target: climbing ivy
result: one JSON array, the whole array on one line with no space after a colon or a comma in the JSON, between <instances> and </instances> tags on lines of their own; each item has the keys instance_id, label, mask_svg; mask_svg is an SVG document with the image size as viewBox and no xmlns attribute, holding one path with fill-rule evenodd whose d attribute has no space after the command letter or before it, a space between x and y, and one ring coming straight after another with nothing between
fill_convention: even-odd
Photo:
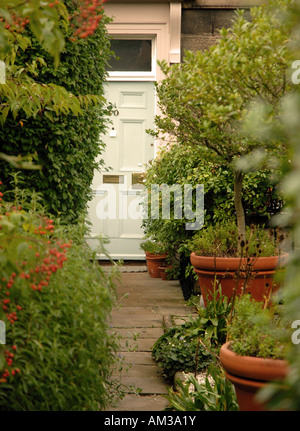
<instances>
[{"instance_id":1,"label":"climbing ivy","mask_svg":"<svg viewBox=\"0 0 300 431\"><path fill-rule=\"evenodd\" d=\"M81 110L80 115L67 110L63 112L47 107L41 109L36 116L28 118L25 112L25 108L20 110L16 118L9 111L4 125L0 130L0 147L3 152L9 155L33 156L36 162L42 169L23 172L22 175L27 187L42 193L47 209L67 221L76 221L85 210L87 203L91 196L90 186L93 178L94 170L100 167L103 163L100 157L104 145L99 136L105 129L105 108L103 94L103 87L106 77L106 66L110 56L110 44L106 29L109 19L103 15L98 27L93 34L86 38L78 40L70 40L72 29L68 30L65 43L65 47L60 57L60 63L57 69L53 58L44 48L31 32L27 29L27 35L30 39L30 44L25 50L18 49L16 53L15 64L19 66L36 62L35 80L53 86L54 92L57 85L76 97L81 104ZM1 160L0 165L2 181L9 187L10 174L17 168ZM64 2L70 13L76 10L76 3L70 0ZM90 95L98 97L97 103L93 105L84 99ZM99 96L103 98L103 102L99 104ZM43 60L39 68L39 59ZM29 73L29 78L34 75Z\"/></svg>"}]
</instances>

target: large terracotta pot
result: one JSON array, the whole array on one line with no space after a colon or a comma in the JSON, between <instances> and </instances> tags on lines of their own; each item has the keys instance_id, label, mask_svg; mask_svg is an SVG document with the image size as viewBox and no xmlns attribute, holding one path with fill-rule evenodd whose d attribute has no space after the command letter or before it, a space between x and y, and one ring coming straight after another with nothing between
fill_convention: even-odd
<instances>
[{"instance_id":1,"label":"large terracotta pot","mask_svg":"<svg viewBox=\"0 0 300 431\"><path fill-rule=\"evenodd\" d=\"M288 370L288 364L285 360L273 359L266 359L257 357L243 356L238 355L231 350L230 347L231 342L227 342L220 348L220 360L225 372L227 378L231 381L235 388L240 411L266 411L267 407L256 399L257 392L268 383L274 381L281 381L286 377Z\"/></svg>"},{"instance_id":2,"label":"large terracotta pot","mask_svg":"<svg viewBox=\"0 0 300 431\"><path fill-rule=\"evenodd\" d=\"M278 266L282 264L286 261L287 255L266 257L245 258L231 257L213 257L199 256L191 252L190 260L198 276L201 291L205 307L208 300L212 299L214 290L220 283L222 290L222 294L230 298L235 290L240 294L245 284L247 292L251 293L252 297L258 301L263 301L266 296L268 296L270 289L273 291L277 290L279 286L275 284L273 278ZM237 276L239 270L239 276Z\"/></svg>"},{"instance_id":3,"label":"large terracotta pot","mask_svg":"<svg viewBox=\"0 0 300 431\"><path fill-rule=\"evenodd\" d=\"M150 277L155 278L159 278L161 277L159 267L164 263L166 258L167 258L167 254L151 254L147 252L146 251L146 255L147 269L150 276Z\"/></svg>"}]
</instances>

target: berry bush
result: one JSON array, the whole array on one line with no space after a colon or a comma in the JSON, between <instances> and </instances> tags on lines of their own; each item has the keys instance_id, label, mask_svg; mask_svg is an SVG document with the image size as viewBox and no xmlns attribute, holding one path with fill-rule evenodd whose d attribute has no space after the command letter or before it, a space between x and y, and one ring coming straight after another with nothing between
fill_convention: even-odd
<instances>
[{"instance_id":1,"label":"berry bush","mask_svg":"<svg viewBox=\"0 0 300 431\"><path fill-rule=\"evenodd\" d=\"M3 202L3 194L1 191L0 203L0 319L6 327L6 344L0 344L0 411L17 410L35 411L46 410L101 410L118 395L114 387L114 383L110 376L112 368L116 363L117 339L110 333L107 318L114 303L114 274L106 274L97 263L92 262L92 255L83 240L84 226L73 226L67 230L61 227L58 221L44 215L42 211L33 210L35 202L30 203L30 209L24 208L16 203L9 205Z\"/></svg>"}]
</instances>

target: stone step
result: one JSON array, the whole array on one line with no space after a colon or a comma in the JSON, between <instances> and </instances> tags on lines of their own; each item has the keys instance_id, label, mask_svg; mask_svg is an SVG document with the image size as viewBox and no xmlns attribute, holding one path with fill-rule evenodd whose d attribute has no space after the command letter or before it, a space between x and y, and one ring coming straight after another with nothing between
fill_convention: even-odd
<instances>
[{"instance_id":1,"label":"stone step","mask_svg":"<svg viewBox=\"0 0 300 431\"><path fill-rule=\"evenodd\" d=\"M120 355L124 360L127 364L131 364L136 365L134 364L154 365L158 366L151 356L150 352L121 352Z\"/></svg>"}]
</instances>

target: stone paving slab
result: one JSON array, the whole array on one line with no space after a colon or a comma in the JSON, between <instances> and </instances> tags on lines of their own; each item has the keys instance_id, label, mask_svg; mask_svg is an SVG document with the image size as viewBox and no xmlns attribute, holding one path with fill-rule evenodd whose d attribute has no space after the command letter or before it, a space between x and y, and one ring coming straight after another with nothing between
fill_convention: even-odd
<instances>
[{"instance_id":1,"label":"stone paving slab","mask_svg":"<svg viewBox=\"0 0 300 431\"><path fill-rule=\"evenodd\" d=\"M161 307L123 307L119 309L112 312L111 319L111 323L112 327L116 328L129 327L127 328L138 327L157 327L161 326L162 318L164 315L169 314L181 316L184 315L188 316L189 312L185 306L180 306L174 307L173 305L168 307L167 306Z\"/></svg>"},{"instance_id":2,"label":"stone paving slab","mask_svg":"<svg viewBox=\"0 0 300 431\"><path fill-rule=\"evenodd\" d=\"M129 317L125 315L118 317L118 322L116 323L112 323L112 327L115 328L136 328L136 332L137 331L141 328L149 327L151 324L151 327L158 327L159 324L160 326L161 320L160 316L148 316L144 318L142 317L139 318L134 316L135 317Z\"/></svg>"},{"instance_id":3,"label":"stone paving slab","mask_svg":"<svg viewBox=\"0 0 300 431\"><path fill-rule=\"evenodd\" d=\"M120 381L122 384L128 386L127 393L136 393L136 391L141 391L141 393L145 395L158 394L167 394L167 387L161 376L154 376L148 377L139 377L125 376L121 376Z\"/></svg>"},{"instance_id":4,"label":"stone paving slab","mask_svg":"<svg viewBox=\"0 0 300 431\"><path fill-rule=\"evenodd\" d=\"M167 400L161 396L168 393L168 387L157 364L151 356L151 349L154 343L164 333L164 322L171 319L166 319L166 315L180 316L180 319L188 318L194 311L191 307L186 306L180 285L178 281L167 281L151 278L147 272L132 273L128 272L122 272L120 281L117 290L117 295L121 305L112 312L110 322L113 331L121 337L119 354L124 360L121 374L117 369L112 376L118 379L122 385L126 385L126 397L116 406L105 411L163 411L167 406ZM139 394L133 392L139 390Z\"/></svg>"},{"instance_id":5,"label":"stone paving slab","mask_svg":"<svg viewBox=\"0 0 300 431\"><path fill-rule=\"evenodd\" d=\"M155 363L155 365L135 364L136 365L132 365L125 370L121 373L117 371L116 371L112 374L115 376L120 376L121 374L126 377L142 377L149 378L153 376L157 376L161 377L161 372L157 366Z\"/></svg>"},{"instance_id":6,"label":"stone paving slab","mask_svg":"<svg viewBox=\"0 0 300 431\"><path fill-rule=\"evenodd\" d=\"M140 340L144 338L151 338L158 339L164 332L163 328L161 326L159 327L147 328L149 327L137 328L135 331L135 328L118 328L114 329L115 332L117 329L118 335L125 339L131 339L136 336L139 337L136 339Z\"/></svg>"},{"instance_id":7,"label":"stone paving slab","mask_svg":"<svg viewBox=\"0 0 300 431\"><path fill-rule=\"evenodd\" d=\"M125 363L133 364L156 365L156 363L152 358L151 354L148 352L121 352L120 354L123 359L127 362Z\"/></svg>"},{"instance_id":8,"label":"stone paving slab","mask_svg":"<svg viewBox=\"0 0 300 431\"><path fill-rule=\"evenodd\" d=\"M159 395L141 395L127 394L120 402L117 407L113 407L108 411L161 411L165 409L168 405L167 400L163 396Z\"/></svg>"},{"instance_id":9,"label":"stone paving slab","mask_svg":"<svg viewBox=\"0 0 300 431\"><path fill-rule=\"evenodd\" d=\"M138 296L133 295L128 289L124 290L124 294L128 294L128 298L125 299L127 306L146 306L162 306L178 306L178 301L175 297L180 295L180 291L176 292L170 292L164 293L160 291L156 291L152 292L142 293ZM124 300L122 300L120 308L122 308Z\"/></svg>"},{"instance_id":10,"label":"stone paving slab","mask_svg":"<svg viewBox=\"0 0 300 431\"><path fill-rule=\"evenodd\" d=\"M120 340L120 351L122 352L130 350L138 351L143 352L151 352L152 348L152 347L157 340L157 338L150 338L136 339L138 340L124 338Z\"/></svg>"}]
</instances>

